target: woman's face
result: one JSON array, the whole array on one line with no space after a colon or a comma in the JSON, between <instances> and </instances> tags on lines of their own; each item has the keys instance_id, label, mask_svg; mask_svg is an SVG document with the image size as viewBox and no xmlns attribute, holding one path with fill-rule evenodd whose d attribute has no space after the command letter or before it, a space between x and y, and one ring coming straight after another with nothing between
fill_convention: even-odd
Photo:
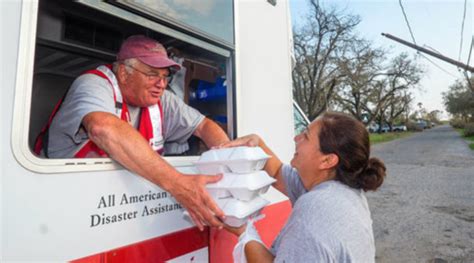
<instances>
[{"instance_id":1,"label":"woman's face","mask_svg":"<svg viewBox=\"0 0 474 263\"><path fill-rule=\"evenodd\" d=\"M298 172L300 178L306 190L311 190L314 186L326 181L331 180L335 178L335 168L339 161L338 155L330 153L328 154L323 154L320 149L319 136L321 125L321 121L317 119L311 123L305 131L295 137L294 140L296 145L295 153L293 158L291 164Z\"/></svg>"},{"instance_id":2,"label":"woman's face","mask_svg":"<svg viewBox=\"0 0 474 263\"><path fill-rule=\"evenodd\" d=\"M320 150L319 138L320 122L319 120L315 120L308 126L306 130L301 133L294 138L295 144L295 153L291 162L292 166L297 169L306 187L304 175L308 175L312 175L318 171L319 165L322 160L323 155Z\"/></svg>"}]
</instances>

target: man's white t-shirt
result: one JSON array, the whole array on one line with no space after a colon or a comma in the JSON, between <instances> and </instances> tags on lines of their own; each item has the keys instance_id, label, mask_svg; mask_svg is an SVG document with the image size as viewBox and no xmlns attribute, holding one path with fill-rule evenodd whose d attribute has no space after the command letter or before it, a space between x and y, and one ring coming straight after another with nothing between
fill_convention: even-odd
<instances>
[{"instance_id":1,"label":"man's white t-shirt","mask_svg":"<svg viewBox=\"0 0 474 263\"><path fill-rule=\"evenodd\" d=\"M48 158L72 158L77 151L83 144L88 139L88 135L82 125L82 119L89 113L98 111L101 112L108 112L114 114L116 110L115 105L113 89L107 80L94 74L85 74L78 77L71 86L60 108L52 122L49 130L48 143ZM165 142L165 153L180 153L188 150L187 141L204 118L204 116L196 110L189 106L169 91L165 91L161 99L163 109L164 121L164 129L163 133ZM127 105L133 125L137 129L140 116L140 108Z\"/></svg>"}]
</instances>

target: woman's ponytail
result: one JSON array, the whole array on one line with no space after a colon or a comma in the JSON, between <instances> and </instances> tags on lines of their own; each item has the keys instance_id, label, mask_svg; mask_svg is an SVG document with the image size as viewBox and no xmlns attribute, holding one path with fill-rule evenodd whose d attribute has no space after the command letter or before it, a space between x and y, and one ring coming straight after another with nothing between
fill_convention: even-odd
<instances>
[{"instance_id":1,"label":"woman's ponytail","mask_svg":"<svg viewBox=\"0 0 474 263\"><path fill-rule=\"evenodd\" d=\"M358 176L359 184L364 191L372 190L373 191L382 185L386 174L386 168L384 164L380 159L376 158L370 158L368 162L367 168Z\"/></svg>"}]
</instances>

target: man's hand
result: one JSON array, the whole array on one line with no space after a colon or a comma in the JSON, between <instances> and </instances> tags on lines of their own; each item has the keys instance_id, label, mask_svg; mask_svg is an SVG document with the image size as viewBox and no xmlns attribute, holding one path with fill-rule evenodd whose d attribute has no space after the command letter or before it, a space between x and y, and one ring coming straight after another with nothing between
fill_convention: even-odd
<instances>
[{"instance_id":1,"label":"man's hand","mask_svg":"<svg viewBox=\"0 0 474 263\"><path fill-rule=\"evenodd\" d=\"M223 143L221 144L217 147L215 148L224 148L242 146L247 146L254 147L259 146L260 141L260 137L258 135L254 134L250 134L236 139L232 141Z\"/></svg>"},{"instance_id":2,"label":"man's hand","mask_svg":"<svg viewBox=\"0 0 474 263\"><path fill-rule=\"evenodd\" d=\"M159 186L163 189L171 193L180 204L188 210L192 219L201 230L204 228L204 224L215 227L222 227L223 223L218 218L222 220L225 216L206 191L205 185L219 181L223 176L188 175L184 175L180 173L155 152L151 148L146 140L131 126L110 113L94 112L85 116L83 120L83 124L87 131L89 136L94 143L109 154L110 157L118 162L131 171L141 176Z\"/></svg>"},{"instance_id":3,"label":"man's hand","mask_svg":"<svg viewBox=\"0 0 474 263\"><path fill-rule=\"evenodd\" d=\"M205 225L222 228L225 216L223 212L212 199L205 189L205 185L209 183L214 183L218 181L222 178L222 175L183 175L178 178L169 191L180 204L187 209L191 218L200 230L202 231Z\"/></svg>"}]
</instances>

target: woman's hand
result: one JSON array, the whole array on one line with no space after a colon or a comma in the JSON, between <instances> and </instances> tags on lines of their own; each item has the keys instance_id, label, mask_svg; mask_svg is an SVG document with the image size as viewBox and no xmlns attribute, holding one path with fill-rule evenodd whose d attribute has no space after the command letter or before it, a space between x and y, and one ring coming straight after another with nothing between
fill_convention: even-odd
<instances>
[{"instance_id":1,"label":"woman's hand","mask_svg":"<svg viewBox=\"0 0 474 263\"><path fill-rule=\"evenodd\" d=\"M247 146L254 147L259 146L260 141L260 137L258 135L254 134L250 134L236 139L232 141L223 143L216 147L217 148L224 148L240 146Z\"/></svg>"}]
</instances>

